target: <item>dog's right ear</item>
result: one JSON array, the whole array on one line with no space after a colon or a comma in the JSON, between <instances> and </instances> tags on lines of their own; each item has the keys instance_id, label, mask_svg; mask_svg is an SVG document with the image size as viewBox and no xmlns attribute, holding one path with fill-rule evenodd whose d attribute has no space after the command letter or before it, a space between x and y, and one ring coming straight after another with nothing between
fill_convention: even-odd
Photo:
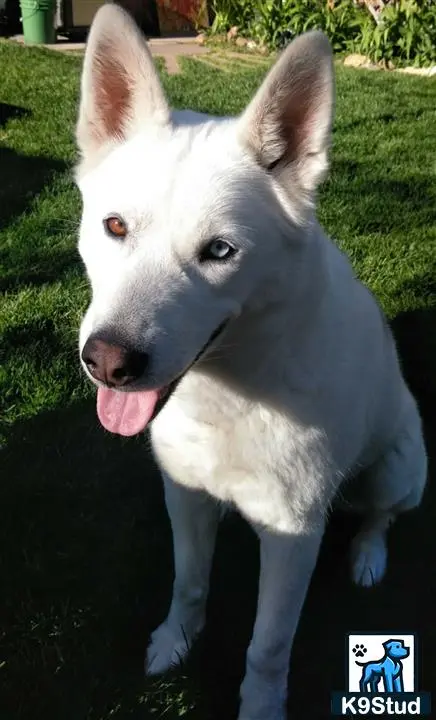
<instances>
[{"instance_id":1,"label":"dog's right ear","mask_svg":"<svg viewBox=\"0 0 436 720\"><path fill-rule=\"evenodd\" d=\"M99 9L94 18L88 38L82 74L80 107L76 135L79 148L85 162L118 142L125 141L148 123L168 124L170 120L170 111L145 38L131 16L116 4L108 3Z\"/></svg>"}]
</instances>

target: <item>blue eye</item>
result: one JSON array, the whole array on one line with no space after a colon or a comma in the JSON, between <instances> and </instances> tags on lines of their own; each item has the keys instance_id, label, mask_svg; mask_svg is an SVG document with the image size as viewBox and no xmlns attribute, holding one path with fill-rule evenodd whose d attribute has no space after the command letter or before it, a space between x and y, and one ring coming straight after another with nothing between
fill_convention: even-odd
<instances>
[{"instance_id":1,"label":"blue eye","mask_svg":"<svg viewBox=\"0 0 436 720\"><path fill-rule=\"evenodd\" d=\"M227 260L234 255L238 251L226 241L221 239L213 239L202 251L200 257L200 261L222 261Z\"/></svg>"}]
</instances>

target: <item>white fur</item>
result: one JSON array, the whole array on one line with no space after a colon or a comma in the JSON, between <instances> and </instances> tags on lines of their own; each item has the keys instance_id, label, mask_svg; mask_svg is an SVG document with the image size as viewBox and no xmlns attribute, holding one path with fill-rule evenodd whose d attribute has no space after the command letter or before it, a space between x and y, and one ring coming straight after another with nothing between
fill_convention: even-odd
<instances>
[{"instance_id":1,"label":"white fur","mask_svg":"<svg viewBox=\"0 0 436 720\"><path fill-rule=\"evenodd\" d=\"M92 284L93 298L82 324L80 346L94 330L114 325L137 347L151 353L152 364L142 388L162 387L185 370L215 329L228 317L232 320L206 355L185 374L178 387L151 426L154 454L163 472L167 505L173 529L176 572L171 610L164 624L154 631L148 653L148 671L163 672L182 657L203 625L210 569L221 502L237 508L257 530L262 545L258 611L242 686L239 720L284 720L286 683L291 645L321 541L326 514L340 486L343 494L346 480L351 478L355 506L366 518L352 549L354 579L364 585L382 578L386 560L385 534L390 518L419 504L426 477L426 459L417 407L402 378L391 333L372 295L354 276L348 260L322 232L314 213L316 187L326 170L333 104L332 60L328 42L319 32L303 35L286 50L241 119L216 119L168 111L147 48L128 16L113 4L101 8L92 28L84 67L78 137L82 160L77 176L84 200L79 247ZM112 136L93 94L108 51L133 90L118 133ZM239 251L229 263L198 263L199 247L213 237L227 238ZM124 242L109 239L103 232L102 218L112 211L123 216L130 231ZM105 53L95 63L102 36Z\"/></svg>"}]
</instances>

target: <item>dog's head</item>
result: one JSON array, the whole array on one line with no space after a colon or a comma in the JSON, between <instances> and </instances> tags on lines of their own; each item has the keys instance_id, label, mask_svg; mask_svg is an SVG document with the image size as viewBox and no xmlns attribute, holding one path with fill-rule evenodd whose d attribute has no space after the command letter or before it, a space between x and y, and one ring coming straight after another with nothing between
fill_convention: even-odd
<instances>
[{"instance_id":1,"label":"dog's head","mask_svg":"<svg viewBox=\"0 0 436 720\"><path fill-rule=\"evenodd\" d=\"M241 312L274 298L264 297L285 270L274 262L279 245L298 259L298 246L312 217L315 189L326 171L333 102L333 78L331 49L325 36L315 31L296 39L282 55L245 111L237 119L221 120L171 113L145 40L129 15L113 3L99 9L90 31L83 69L77 138L81 156L76 178L84 200L79 246L92 286L92 301L82 323L80 339L81 362L98 386L99 417L107 428L127 435L140 431L154 415L161 399Z\"/></svg>"},{"instance_id":2,"label":"dog's head","mask_svg":"<svg viewBox=\"0 0 436 720\"><path fill-rule=\"evenodd\" d=\"M388 656L394 659L400 659L405 658L409 656L409 648L405 647L403 640L395 640L391 639L393 640L386 641L383 645Z\"/></svg>"}]
</instances>

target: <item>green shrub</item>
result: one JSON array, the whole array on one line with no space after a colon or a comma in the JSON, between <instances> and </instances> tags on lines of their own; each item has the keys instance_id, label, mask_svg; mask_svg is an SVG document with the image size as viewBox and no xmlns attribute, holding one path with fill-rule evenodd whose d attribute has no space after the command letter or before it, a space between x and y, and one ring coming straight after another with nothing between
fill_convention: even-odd
<instances>
[{"instance_id":1,"label":"green shrub","mask_svg":"<svg viewBox=\"0 0 436 720\"><path fill-rule=\"evenodd\" d=\"M334 7L324 0L273 0L269 3L258 2L264 7L263 16L267 15L270 6L281 6L281 16L286 18L286 22L282 27L281 32L276 26L274 35L264 33L265 37L261 39L259 31L256 36L268 45L277 47L282 45L292 37L310 29L321 29L330 37L334 51L339 52L345 50L359 28L359 16L362 12L349 0L336 0ZM271 11L270 15L276 20L279 14Z\"/></svg>"},{"instance_id":2,"label":"green shrub","mask_svg":"<svg viewBox=\"0 0 436 720\"><path fill-rule=\"evenodd\" d=\"M436 62L436 0L396 0L382 11L379 25L366 9L349 0L213 0L212 6L215 17L211 32L221 33L236 25L241 34L271 48L280 48L287 44L294 36L311 29L317 28L323 30L329 37L335 52L354 51L367 55L375 62L383 61L387 63L426 65Z\"/></svg>"},{"instance_id":3,"label":"green shrub","mask_svg":"<svg viewBox=\"0 0 436 720\"><path fill-rule=\"evenodd\" d=\"M377 26L369 15L365 19L362 25L360 35L357 39L356 46L360 52L367 55L376 62L382 61L396 64L411 63L424 66L436 62L436 3L431 0L399 0L383 10L380 17L380 22Z\"/></svg>"},{"instance_id":4,"label":"green shrub","mask_svg":"<svg viewBox=\"0 0 436 720\"><path fill-rule=\"evenodd\" d=\"M336 51L344 50L357 31L359 24L358 16L362 11L356 8L351 0L340 0L332 7L324 0L213 0L212 7L215 18L212 27L212 32L221 33L236 25L243 35L249 36L258 42L273 48L281 47L296 35L312 28L322 29L328 34Z\"/></svg>"},{"instance_id":5,"label":"green shrub","mask_svg":"<svg viewBox=\"0 0 436 720\"><path fill-rule=\"evenodd\" d=\"M223 33L228 31L231 27L236 26L243 32L247 33L254 17L254 0L212 0L212 9L214 17L211 29L212 33Z\"/></svg>"}]
</instances>

